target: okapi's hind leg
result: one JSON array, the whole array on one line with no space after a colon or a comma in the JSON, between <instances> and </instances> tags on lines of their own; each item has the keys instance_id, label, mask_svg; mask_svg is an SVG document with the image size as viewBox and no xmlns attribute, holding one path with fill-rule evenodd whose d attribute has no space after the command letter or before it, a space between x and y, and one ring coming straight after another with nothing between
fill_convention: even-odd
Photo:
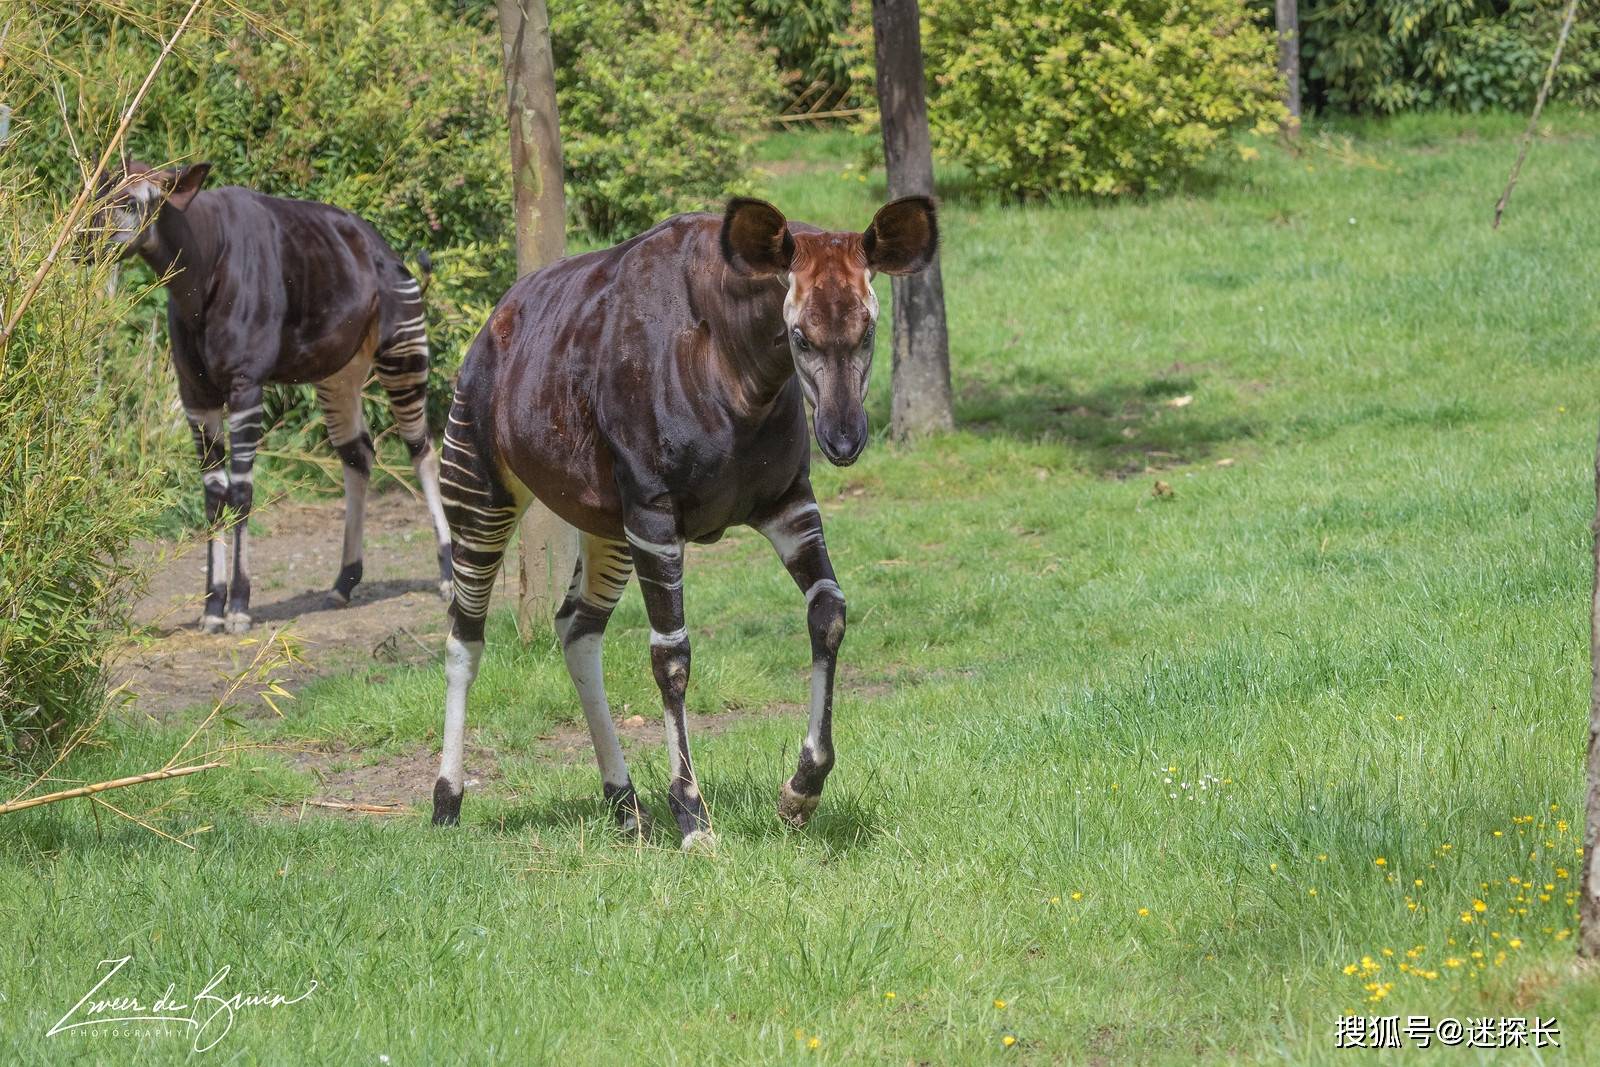
<instances>
[{"instance_id":1,"label":"okapi's hind leg","mask_svg":"<svg viewBox=\"0 0 1600 1067\"><path fill-rule=\"evenodd\" d=\"M447 602L451 595L452 569L451 535L442 500L439 457L432 444L427 424L427 389L429 374L429 352L424 311L417 282L408 276L393 285L396 320L376 355L377 375L388 396L397 428L406 445L435 531L440 574L439 593Z\"/></svg>"},{"instance_id":2,"label":"okapi's hind leg","mask_svg":"<svg viewBox=\"0 0 1600 1067\"><path fill-rule=\"evenodd\" d=\"M683 610L683 547L672 518L664 513L642 509L633 511L625 517L625 532L639 579L651 628L650 647L653 673L663 700L666 738L669 761L669 804L683 837L683 848L714 847L715 837L691 762L684 701L690 672L690 648Z\"/></svg>"},{"instance_id":3,"label":"okapi's hind leg","mask_svg":"<svg viewBox=\"0 0 1600 1067\"><path fill-rule=\"evenodd\" d=\"M323 413L329 440L342 461L345 499L344 532L340 570L327 597L329 606L342 607L348 604L363 575L364 516L371 470L375 459L373 443L364 421L361 391L370 367L369 357L359 354L339 372L314 386Z\"/></svg>"},{"instance_id":4,"label":"okapi's hind leg","mask_svg":"<svg viewBox=\"0 0 1600 1067\"><path fill-rule=\"evenodd\" d=\"M618 826L626 832L645 833L647 819L640 805L618 740L605 693L602 660L603 634L613 610L625 590L633 568L627 543L580 535L579 551L571 585L555 617L555 628L590 731L601 776L604 796L614 811Z\"/></svg>"},{"instance_id":5,"label":"okapi's hind leg","mask_svg":"<svg viewBox=\"0 0 1600 1067\"><path fill-rule=\"evenodd\" d=\"M227 549L221 526L229 485L224 438L222 432L222 408L186 408L185 412L194 441L203 481L208 543L206 562L205 597L200 627L204 633L220 633L225 625L224 614L227 591Z\"/></svg>"},{"instance_id":6,"label":"okapi's hind leg","mask_svg":"<svg viewBox=\"0 0 1600 1067\"><path fill-rule=\"evenodd\" d=\"M436 825L458 824L464 786L464 747L467 695L478 673L484 646L484 623L493 583L502 563L505 550L523 508L498 481L486 448L471 424L467 406L458 401L452 406L443 441L441 484L444 508L452 533L453 595L450 609L451 631L446 642L446 711L440 770L434 786L432 822Z\"/></svg>"},{"instance_id":7,"label":"okapi's hind leg","mask_svg":"<svg viewBox=\"0 0 1600 1067\"><path fill-rule=\"evenodd\" d=\"M779 817L794 827L804 826L818 805L824 784L835 762L831 728L833 693L838 651L845 632L845 602L826 550L819 510L808 485L803 485L770 517L757 525L775 548L795 582L805 594L813 660L810 687L809 726L800 750L796 774L782 786L778 807Z\"/></svg>"}]
</instances>

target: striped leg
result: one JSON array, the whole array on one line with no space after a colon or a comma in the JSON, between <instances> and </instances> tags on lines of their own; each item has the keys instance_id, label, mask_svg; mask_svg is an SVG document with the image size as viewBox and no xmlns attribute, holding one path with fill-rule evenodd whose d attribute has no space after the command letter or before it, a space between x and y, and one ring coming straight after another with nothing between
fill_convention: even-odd
<instances>
[{"instance_id":1,"label":"striped leg","mask_svg":"<svg viewBox=\"0 0 1600 1067\"><path fill-rule=\"evenodd\" d=\"M522 508L498 481L482 437L476 433L465 405L457 401L450 414L442 448L441 485L445 512L453 534L452 555L454 578L451 632L446 642L446 706L440 770L434 786L433 824L450 825L458 824L464 786L464 751L467 696L478 672L484 645L484 623L492 587Z\"/></svg>"},{"instance_id":2,"label":"striped leg","mask_svg":"<svg viewBox=\"0 0 1600 1067\"><path fill-rule=\"evenodd\" d=\"M671 517L657 511L637 510L625 517L625 532L638 575L652 631L650 637L652 670L663 700L669 767L669 804L683 836L683 848L714 847L715 839L692 765L687 734L685 700L690 668L690 645L685 624L682 599L683 549Z\"/></svg>"},{"instance_id":3,"label":"striped leg","mask_svg":"<svg viewBox=\"0 0 1600 1067\"><path fill-rule=\"evenodd\" d=\"M344 535L340 570L327 597L328 606L343 607L349 603L354 589L363 577L364 515L371 470L375 459L373 443L364 422L361 392L371 365L359 354L336 374L315 385L330 442L342 460L345 498Z\"/></svg>"},{"instance_id":4,"label":"striped leg","mask_svg":"<svg viewBox=\"0 0 1600 1067\"><path fill-rule=\"evenodd\" d=\"M229 483L226 461L226 450L222 432L222 409L185 408L186 415L194 442L202 474L208 535L208 549L206 557L205 600L200 626L205 633L219 633L224 627L224 608L227 590L227 550L221 526Z\"/></svg>"},{"instance_id":5,"label":"striped leg","mask_svg":"<svg viewBox=\"0 0 1600 1067\"><path fill-rule=\"evenodd\" d=\"M602 637L609 619L628 582L633 567L627 544L584 535L580 537L579 552L571 585L555 617L555 629L561 644L569 673L576 688L591 735L601 775L604 795L614 810L619 826L626 831L641 832L643 815L618 739L605 694L602 661Z\"/></svg>"},{"instance_id":6,"label":"striped leg","mask_svg":"<svg viewBox=\"0 0 1600 1067\"><path fill-rule=\"evenodd\" d=\"M831 730L833 694L838 650L845 634L845 601L828 558L818 507L807 484L771 517L757 527L771 541L798 586L805 594L813 660L811 677L809 722L795 774L781 789L778 811L783 820L796 827L803 826L818 806L824 782L836 762Z\"/></svg>"},{"instance_id":7,"label":"striped leg","mask_svg":"<svg viewBox=\"0 0 1600 1067\"><path fill-rule=\"evenodd\" d=\"M387 393L399 433L405 442L435 530L440 574L439 592L447 601L451 594L451 538L440 491L440 463L427 428L427 385L429 373L429 351L423 307L417 283L408 277L392 289L398 299L397 322L376 357L377 376Z\"/></svg>"},{"instance_id":8,"label":"striped leg","mask_svg":"<svg viewBox=\"0 0 1600 1067\"><path fill-rule=\"evenodd\" d=\"M229 588L225 628L229 633L240 634L247 632L251 624L249 605L251 592L248 524L253 502L253 468L257 448L263 432L262 389L252 385L235 389L230 399L228 415L230 456L230 470L227 501L234 539L233 573Z\"/></svg>"}]
</instances>

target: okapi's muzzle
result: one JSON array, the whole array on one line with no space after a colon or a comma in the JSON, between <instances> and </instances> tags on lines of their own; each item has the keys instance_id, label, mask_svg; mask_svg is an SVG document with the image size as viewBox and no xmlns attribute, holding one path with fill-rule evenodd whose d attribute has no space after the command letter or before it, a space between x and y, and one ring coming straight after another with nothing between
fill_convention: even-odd
<instances>
[{"instance_id":1,"label":"okapi's muzzle","mask_svg":"<svg viewBox=\"0 0 1600 1067\"><path fill-rule=\"evenodd\" d=\"M825 458L835 466L844 467L854 463L865 448L869 434L868 418L864 403L866 387L865 376L851 373L854 368L847 366L838 368L830 367L813 377L800 370L801 381L813 406L813 427L817 443Z\"/></svg>"},{"instance_id":2,"label":"okapi's muzzle","mask_svg":"<svg viewBox=\"0 0 1600 1067\"><path fill-rule=\"evenodd\" d=\"M936 209L931 198L913 195L882 206L864 233L791 230L781 211L766 201L739 198L729 202L720 235L724 258L736 274L787 278L788 289L782 309L795 370L814 413L813 427L819 448L833 465L848 466L859 457L868 440L868 421L864 403L870 374L879 304L871 283L873 274L905 275L920 272L932 263L938 244Z\"/></svg>"}]
</instances>

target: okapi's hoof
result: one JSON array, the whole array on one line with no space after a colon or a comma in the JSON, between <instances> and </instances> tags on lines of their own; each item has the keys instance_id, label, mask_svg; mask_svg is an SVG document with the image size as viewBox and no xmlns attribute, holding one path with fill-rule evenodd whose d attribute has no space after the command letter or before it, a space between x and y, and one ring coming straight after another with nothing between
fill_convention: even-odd
<instances>
[{"instance_id":1,"label":"okapi's hoof","mask_svg":"<svg viewBox=\"0 0 1600 1067\"><path fill-rule=\"evenodd\" d=\"M433 803L432 824L436 826L454 826L459 824L463 793L454 791L447 780L441 777L436 780L433 793Z\"/></svg>"},{"instance_id":2,"label":"okapi's hoof","mask_svg":"<svg viewBox=\"0 0 1600 1067\"><path fill-rule=\"evenodd\" d=\"M349 606L350 602L349 595L341 592L337 589L333 589L326 594L324 600L324 606L328 609L340 609Z\"/></svg>"},{"instance_id":3,"label":"okapi's hoof","mask_svg":"<svg viewBox=\"0 0 1600 1067\"><path fill-rule=\"evenodd\" d=\"M246 633L250 630L252 623L251 615L244 612L230 612L225 619L225 628L228 633L237 635Z\"/></svg>"},{"instance_id":4,"label":"okapi's hoof","mask_svg":"<svg viewBox=\"0 0 1600 1067\"><path fill-rule=\"evenodd\" d=\"M790 782L786 781L782 787L777 810L780 818L788 825L798 829L805 825L815 811L820 801L820 795L805 795L794 790Z\"/></svg>"},{"instance_id":5,"label":"okapi's hoof","mask_svg":"<svg viewBox=\"0 0 1600 1067\"><path fill-rule=\"evenodd\" d=\"M199 625L201 632L208 634L215 634L220 633L224 630L225 624L225 620L219 616L206 615L200 620Z\"/></svg>"},{"instance_id":6,"label":"okapi's hoof","mask_svg":"<svg viewBox=\"0 0 1600 1067\"><path fill-rule=\"evenodd\" d=\"M441 581L438 586L439 593L442 600L447 604L451 602L453 595L453 580L446 579Z\"/></svg>"},{"instance_id":7,"label":"okapi's hoof","mask_svg":"<svg viewBox=\"0 0 1600 1067\"><path fill-rule=\"evenodd\" d=\"M686 835L682 840L682 851L706 854L714 853L717 845L717 838L711 830L695 830Z\"/></svg>"}]
</instances>

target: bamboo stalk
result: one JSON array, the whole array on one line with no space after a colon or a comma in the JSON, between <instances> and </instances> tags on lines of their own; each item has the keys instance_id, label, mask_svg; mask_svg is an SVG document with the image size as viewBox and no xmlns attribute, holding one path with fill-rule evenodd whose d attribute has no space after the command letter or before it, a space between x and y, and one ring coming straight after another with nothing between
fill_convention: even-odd
<instances>
[{"instance_id":1,"label":"bamboo stalk","mask_svg":"<svg viewBox=\"0 0 1600 1067\"><path fill-rule=\"evenodd\" d=\"M94 795L106 791L150 782L176 778L223 766L219 761L204 764L160 770L143 774L106 781L0 805L1 815L75 798Z\"/></svg>"},{"instance_id":2,"label":"bamboo stalk","mask_svg":"<svg viewBox=\"0 0 1600 1067\"><path fill-rule=\"evenodd\" d=\"M831 118L840 118L857 116L865 113L866 109L862 108L843 109L773 116L770 121L781 123L801 122Z\"/></svg>"},{"instance_id":3,"label":"bamboo stalk","mask_svg":"<svg viewBox=\"0 0 1600 1067\"><path fill-rule=\"evenodd\" d=\"M1569 0L1554 52L1539 93L1506 187L1496 205L1492 229L1498 229L1504 211L1508 204L1530 147L1537 123L1551 88L1556 71L1576 15L1578 0Z\"/></svg>"}]
</instances>

